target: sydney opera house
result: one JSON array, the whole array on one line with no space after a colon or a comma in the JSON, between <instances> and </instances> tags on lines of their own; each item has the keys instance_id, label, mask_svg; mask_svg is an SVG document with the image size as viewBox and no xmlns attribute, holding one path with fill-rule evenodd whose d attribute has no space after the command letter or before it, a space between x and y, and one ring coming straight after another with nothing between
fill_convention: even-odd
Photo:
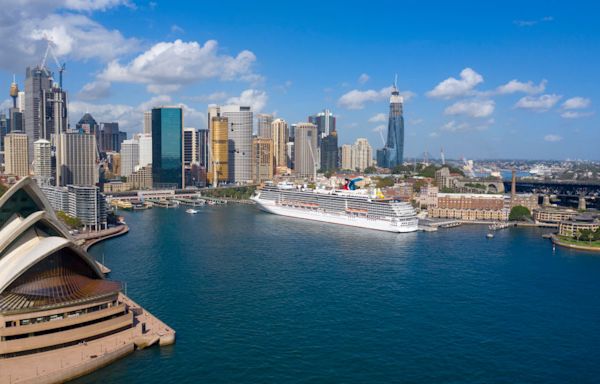
<instances>
[{"instance_id":1,"label":"sydney opera house","mask_svg":"<svg viewBox=\"0 0 600 384\"><path fill-rule=\"evenodd\" d=\"M135 331L138 320L133 312L143 313L143 309L134 307L127 297L121 293L121 283L106 279L93 259L75 243L34 181L25 177L7 191L0 199L0 382L4 382L9 371L13 372L12 382L19 382L15 376L27 376L27 369L36 365L36 376L41 370L56 373L56 382L88 372L94 364L101 366L133 350L136 336L145 334L145 323L141 331ZM98 342L103 343L96 352L90 353L90 347ZM89 349L78 351L75 360L73 352L76 347ZM93 363L86 366L84 359ZM65 373L64 367L72 371ZM49 380L33 382L55 382Z\"/></svg>"}]
</instances>

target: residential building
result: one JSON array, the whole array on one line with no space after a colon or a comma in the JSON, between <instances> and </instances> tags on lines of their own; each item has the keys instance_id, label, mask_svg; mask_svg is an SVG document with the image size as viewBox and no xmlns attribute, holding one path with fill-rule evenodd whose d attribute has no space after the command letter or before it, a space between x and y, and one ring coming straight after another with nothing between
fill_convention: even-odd
<instances>
[{"instance_id":1,"label":"residential building","mask_svg":"<svg viewBox=\"0 0 600 384\"><path fill-rule=\"evenodd\" d=\"M378 152L377 160L379 165L383 167L390 168L403 164L404 142L404 130L403 107L403 99L400 95L396 85L394 84L390 101L388 124L387 140L383 149Z\"/></svg>"},{"instance_id":2,"label":"residential building","mask_svg":"<svg viewBox=\"0 0 600 384\"><path fill-rule=\"evenodd\" d=\"M68 212L70 216L79 218L85 229L99 230L107 227L107 206L105 197L96 186L74 185L67 185L69 197L69 208Z\"/></svg>"},{"instance_id":3,"label":"residential building","mask_svg":"<svg viewBox=\"0 0 600 384\"><path fill-rule=\"evenodd\" d=\"M145 166L138 166L134 171L128 178L128 182L132 189L139 190L148 189L152 189L153 185L152 172L152 165L147 165Z\"/></svg>"},{"instance_id":4,"label":"residential building","mask_svg":"<svg viewBox=\"0 0 600 384\"><path fill-rule=\"evenodd\" d=\"M121 144L121 176L129 177L134 171L136 166L138 166L140 156L139 153L139 141L132 139L126 140Z\"/></svg>"},{"instance_id":5,"label":"residential building","mask_svg":"<svg viewBox=\"0 0 600 384\"><path fill-rule=\"evenodd\" d=\"M367 139L363 138L358 138L355 143L352 147L352 169L362 171L367 168L373 165L373 157L372 148L369 143Z\"/></svg>"},{"instance_id":6,"label":"residential building","mask_svg":"<svg viewBox=\"0 0 600 384\"><path fill-rule=\"evenodd\" d=\"M295 147L294 168L297 175L303 177L314 177L319 166L319 162L317 148L318 135L316 126L311 123L298 123L296 127L294 147Z\"/></svg>"},{"instance_id":7,"label":"residential building","mask_svg":"<svg viewBox=\"0 0 600 384\"><path fill-rule=\"evenodd\" d=\"M252 177L255 183L259 183L273 179L274 164L273 163L274 156L273 155L273 140L269 138L257 137L253 139L252 149L253 153L253 173Z\"/></svg>"},{"instance_id":8,"label":"residential building","mask_svg":"<svg viewBox=\"0 0 600 384\"><path fill-rule=\"evenodd\" d=\"M541 224L552 224L556 225L563 221L571 220L579 214L576 210L568 208L555 207L549 206L545 206L533 210L533 218L536 223Z\"/></svg>"},{"instance_id":9,"label":"residential building","mask_svg":"<svg viewBox=\"0 0 600 384\"><path fill-rule=\"evenodd\" d=\"M220 114L228 119L229 131L228 129L229 152L228 167L229 165L229 178L231 182L238 183L244 183L252 180L252 150L253 112L249 106L229 105L220 107Z\"/></svg>"},{"instance_id":10,"label":"residential building","mask_svg":"<svg viewBox=\"0 0 600 384\"><path fill-rule=\"evenodd\" d=\"M16 132L7 134L4 139L5 151L5 174L12 175L19 177L24 177L29 175L28 139L28 136L24 133Z\"/></svg>"},{"instance_id":11,"label":"residential building","mask_svg":"<svg viewBox=\"0 0 600 384\"><path fill-rule=\"evenodd\" d=\"M257 114L257 133L258 137L265 138L273 138L272 132L272 128L273 116L268 114Z\"/></svg>"},{"instance_id":12,"label":"residential building","mask_svg":"<svg viewBox=\"0 0 600 384\"><path fill-rule=\"evenodd\" d=\"M51 148L51 144L48 140L40 139L34 143L34 152L33 169L33 173L38 184L43 185L50 185L52 177L52 167Z\"/></svg>"},{"instance_id":13,"label":"residential building","mask_svg":"<svg viewBox=\"0 0 600 384\"><path fill-rule=\"evenodd\" d=\"M345 144L340 147L341 157L341 169L346 170L354 170L353 165L352 152L352 146L353 145Z\"/></svg>"},{"instance_id":14,"label":"residential building","mask_svg":"<svg viewBox=\"0 0 600 384\"><path fill-rule=\"evenodd\" d=\"M83 133L63 133L58 136L56 150L57 154L56 177L56 184L59 186L65 186L71 184L85 186L93 186L99 181L97 158L96 136Z\"/></svg>"},{"instance_id":15,"label":"residential building","mask_svg":"<svg viewBox=\"0 0 600 384\"><path fill-rule=\"evenodd\" d=\"M198 150L197 132L195 128L184 128L183 135L183 157L184 165L189 168L191 164L198 161Z\"/></svg>"},{"instance_id":16,"label":"residential building","mask_svg":"<svg viewBox=\"0 0 600 384\"><path fill-rule=\"evenodd\" d=\"M181 188L185 187L183 153L183 111L181 107L160 107L152 109L152 164L153 182L158 188L169 187Z\"/></svg>"},{"instance_id":17,"label":"residential building","mask_svg":"<svg viewBox=\"0 0 600 384\"><path fill-rule=\"evenodd\" d=\"M152 133L152 111L146 111L144 112L143 129L143 133L147 135L151 135Z\"/></svg>"},{"instance_id":18,"label":"residential building","mask_svg":"<svg viewBox=\"0 0 600 384\"><path fill-rule=\"evenodd\" d=\"M274 120L271 124L271 136L270 136L273 140L273 148L274 168L287 167L287 156L286 145L288 141L289 134L288 129L288 125L286 121L279 118Z\"/></svg>"},{"instance_id":19,"label":"residential building","mask_svg":"<svg viewBox=\"0 0 600 384\"><path fill-rule=\"evenodd\" d=\"M435 172L435 183L441 190L454 188L456 185L457 177L452 175L448 167L443 167Z\"/></svg>"},{"instance_id":20,"label":"residential building","mask_svg":"<svg viewBox=\"0 0 600 384\"><path fill-rule=\"evenodd\" d=\"M595 217L592 215L578 215L568 220L564 220L559 223L559 235L564 236L571 237L575 237L579 236L579 241L584 241L589 240L585 237L582 237L581 234L584 231L597 231L600 227L600 216Z\"/></svg>"}]
</instances>

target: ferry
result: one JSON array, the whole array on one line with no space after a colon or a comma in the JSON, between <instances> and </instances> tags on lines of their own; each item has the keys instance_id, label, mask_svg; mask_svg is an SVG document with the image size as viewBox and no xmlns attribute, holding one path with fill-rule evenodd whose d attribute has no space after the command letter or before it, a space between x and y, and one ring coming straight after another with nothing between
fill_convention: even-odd
<instances>
[{"instance_id":1,"label":"ferry","mask_svg":"<svg viewBox=\"0 0 600 384\"><path fill-rule=\"evenodd\" d=\"M200 211L194 209L190 209L192 208L188 209L187 208L186 213L191 214L196 214Z\"/></svg>"},{"instance_id":2,"label":"ferry","mask_svg":"<svg viewBox=\"0 0 600 384\"><path fill-rule=\"evenodd\" d=\"M258 190L251 198L260 210L274 214L303 219L398 233L418 231L418 219L414 208L408 203L385 198L379 193L363 189L311 189L286 183L281 183L275 186L266 186Z\"/></svg>"}]
</instances>

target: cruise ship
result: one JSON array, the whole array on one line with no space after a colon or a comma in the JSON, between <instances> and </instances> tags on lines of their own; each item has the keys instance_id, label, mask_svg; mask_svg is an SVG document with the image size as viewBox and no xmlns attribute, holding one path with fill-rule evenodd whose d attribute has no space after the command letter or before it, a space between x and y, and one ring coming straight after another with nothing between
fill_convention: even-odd
<instances>
[{"instance_id":1,"label":"cruise ship","mask_svg":"<svg viewBox=\"0 0 600 384\"><path fill-rule=\"evenodd\" d=\"M398 233L411 232L418 230L418 221L415 210L410 204L392 199L387 199L364 190L309 189L289 184L280 184L276 186L266 186L258 190L252 198L260 209L267 212L280 215L304 219Z\"/></svg>"}]
</instances>

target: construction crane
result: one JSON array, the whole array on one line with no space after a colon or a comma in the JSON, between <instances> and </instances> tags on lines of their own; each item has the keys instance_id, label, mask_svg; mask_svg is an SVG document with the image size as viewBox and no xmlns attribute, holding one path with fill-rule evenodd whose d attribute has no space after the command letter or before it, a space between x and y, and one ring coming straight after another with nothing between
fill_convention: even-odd
<instances>
[{"instance_id":1,"label":"construction crane","mask_svg":"<svg viewBox=\"0 0 600 384\"><path fill-rule=\"evenodd\" d=\"M42 68L46 70L49 75L46 67L46 63L49 53L54 60L58 70L59 74L59 86L62 90L63 84L63 73L66 68L66 63L61 64L56 55L53 48L54 44L50 38L46 37L43 39L47 42L47 46L44 55L40 64L40 68Z\"/></svg>"}]
</instances>

